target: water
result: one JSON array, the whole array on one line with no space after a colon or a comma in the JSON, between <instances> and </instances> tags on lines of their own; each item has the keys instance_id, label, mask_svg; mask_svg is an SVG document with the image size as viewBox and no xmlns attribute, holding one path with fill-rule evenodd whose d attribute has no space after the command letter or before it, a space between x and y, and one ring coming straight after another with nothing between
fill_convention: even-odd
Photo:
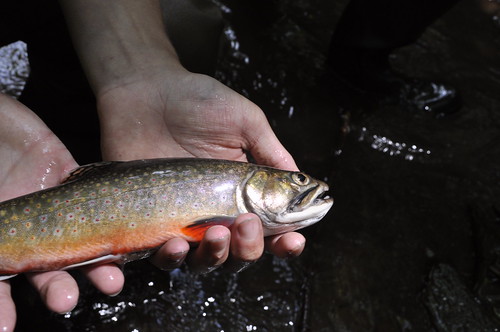
<instances>
[{"instance_id":1,"label":"water","mask_svg":"<svg viewBox=\"0 0 500 332\"><path fill-rule=\"evenodd\" d=\"M112 298L100 295L82 279L82 298L76 310L64 317L48 314L32 293L24 303L41 314L33 316L32 311L20 311L19 330L28 330L29 321L63 331L280 331L440 331L466 326L456 317L474 313L484 325L468 327L468 332L500 325L500 207L498 200L500 193L500 32L497 1L463 1L429 28L418 42L397 52L390 60L397 69L409 75L449 82L460 90L464 105L457 114L438 118L430 113L412 111L401 106L358 100L319 83L329 39L345 1L263 1L248 3L226 0L220 2L229 25L225 29L225 47L218 67L217 78L260 105L265 112L279 137L304 171L330 182L335 200L333 210L322 222L304 231L308 242L304 253L299 259L284 261L268 256L238 275L219 270L206 276L195 276L184 268L166 275L144 262L126 265L127 286L119 296ZM452 297L466 310L455 310L447 299Z\"/></svg>"}]
</instances>

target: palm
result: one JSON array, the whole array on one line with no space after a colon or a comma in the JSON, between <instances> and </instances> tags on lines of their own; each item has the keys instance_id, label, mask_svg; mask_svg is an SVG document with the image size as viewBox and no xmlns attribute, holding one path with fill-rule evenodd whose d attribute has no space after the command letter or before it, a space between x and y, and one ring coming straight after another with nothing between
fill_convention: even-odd
<instances>
[{"instance_id":1,"label":"palm","mask_svg":"<svg viewBox=\"0 0 500 332\"><path fill-rule=\"evenodd\" d=\"M0 110L0 143L0 159L2 163L0 170L0 201L38 190L58 184L66 175L68 171L78 166L71 155L61 142L45 125L40 119L27 108L8 97L2 96L2 106Z\"/></svg>"},{"instance_id":2,"label":"palm","mask_svg":"<svg viewBox=\"0 0 500 332\"><path fill-rule=\"evenodd\" d=\"M103 133L103 148L105 159L130 159L167 156L172 157L202 157L246 161L246 152L253 153L258 162L282 168L295 168L293 160L287 153L275 154L267 149L284 150L272 132L262 111L254 104L210 77L196 74L184 74L177 80L153 80L154 84L131 85L120 91L114 91L101 99L100 106L104 124ZM141 96L146 95L148 99L130 103L131 90ZM123 116L119 118L115 117L110 121L105 121L106 117L119 112ZM123 117L128 111L134 113L134 117ZM123 99L122 105L116 103ZM148 91L145 95L139 91Z\"/></svg>"},{"instance_id":3,"label":"palm","mask_svg":"<svg viewBox=\"0 0 500 332\"><path fill-rule=\"evenodd\" d=\"M0 201L18 196L58 184L66 175L68 171L78 166L71 155L61 142L45 125L38 117L27 108L13 99L4 95L0 95L0 159L1 163L0 172ZM30 275L29 278L42 295L49 308L56 311L68 311L74 304L78 290L75 281L65 272L49 272ZM0 328L10 330L14 327L16 317L14 305L10 296L10 287L8 281L0 281ZM69 296L73 295L73 299L65 298L65 294Z\"/></svg>"}]
</instances>

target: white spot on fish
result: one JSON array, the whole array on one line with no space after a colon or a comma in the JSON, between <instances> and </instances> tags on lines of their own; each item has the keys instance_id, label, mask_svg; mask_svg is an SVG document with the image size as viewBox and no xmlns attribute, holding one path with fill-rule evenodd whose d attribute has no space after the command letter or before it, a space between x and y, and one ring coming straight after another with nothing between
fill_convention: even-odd
<instances>
[{"instance_id":1,"label":"white spot on fish","mask_svg":"<svg viewBox=\"0 0 500 332\"><path fill-rule=\"evenodd\" d=\"M169 214L170 217L175 217L176 216L176 212L175 211L171 211Z\"/></svg>"},{"instance_id":2,"label":"white spot on fish","mask_svg":"<svg viewBox=\"0 0 500 332\"><path fill-rule=\"evenodd\" d=\"M63 232L64 231L60 228L55 228L57 229L54 229L53 235L56 236L61 236Z\"/></svg>"},{"instance_id":3,"label":"white spot on fish","mask_svg":"<svg viewBox=\"0 0 500 332\"><path fill-rule=\"evenodd\" d=\"M74 220L75 216L74 213L70 213L66 215L66 220Z\"/></svg>"},{"instance_id":4,"label":"white spot on fish","mask_svg":"<svg viewBox=\"0 0 500 332\"><path fill-rule=\"evenodd\" d=\"M136 223L135 222L131 222L130 224L129 222L129 227L132 228L136 228Z\"/></svg>"},{"instance_id":5,"label":"white spot on fish","mask_svg":"<svg viewBox=\"0 0 500 332\"><path fill-rule=\"evenodd\" d=\"M18 233L17 232L16 228L11 228L8 232L8 233L10 236L14 236Z\"/></svg>"},{"instance_id":6,"label":"white spot on fish","mask_svg":"<svg viewBox=\"0 0 500 332\"><path fill-rule=\"evenodd\" d=\"M42 215L39 217L39 221L43 223L45 223L48 219L47 215Z\"/></svg>"},{"instance_id":7,"label":"white spot on fish","mask_svg":"<svg viewBox=\"0 0 500 332\"><path fill-rule=\"evenodd\" d=\"M24 211L25 214L29 214L31 211L30 207L25 207L23 211Z\"/></svg>"}]
</instances>

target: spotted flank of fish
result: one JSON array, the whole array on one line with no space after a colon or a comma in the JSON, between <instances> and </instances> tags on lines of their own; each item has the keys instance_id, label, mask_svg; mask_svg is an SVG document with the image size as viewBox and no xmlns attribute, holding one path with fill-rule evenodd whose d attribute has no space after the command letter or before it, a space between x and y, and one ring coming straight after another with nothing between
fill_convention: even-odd
<instances>
[{"instance_id":1,"label":"spotted flank of fish","mask_svg":"<svg viewBox=\"0 0 500 332\"><path fill-rule=\"evenodd\" d=\"M180 237L192 242L199 242L208 228L214 225L231 225L238 214L249 212L255 213L261 218L266 236L303 228L320 220L332 206L334 200L325 194L329 188L326 184L303 173L287 171L240 162L206 159L154 159L125 162L104 162L83 166L73 171L67 180L61 185L0 203L0 281L22 272L57 270L106 261L119 261L123 263L135 259L146 257L170 238Z\"/></svg>"}]
</instances>

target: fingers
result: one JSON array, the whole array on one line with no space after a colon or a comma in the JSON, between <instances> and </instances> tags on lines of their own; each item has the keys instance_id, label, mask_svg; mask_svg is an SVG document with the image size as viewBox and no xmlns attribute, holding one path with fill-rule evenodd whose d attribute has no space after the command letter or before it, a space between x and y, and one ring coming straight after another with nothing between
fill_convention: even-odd
<instances>
[{"instance_id":1,"label":"fingers","mask_svg":"<svg viewBox=\"0 0 500 332\"><path fill-rule=\"evenodd\" d=\"M229 255L230 241L230 233L229 229L223 226L213 226L206 231L205 235L200 244L188 258L188 263L194 273L207 273L212 271L224 263Z\"/></svg>"},{"instance_id":2,"label":"fingers","mask_svg":"<svg viewBox=\"0 0 500 332\"><path fill-rule=\"evenodd\" d=\"M264 249L264 241L262 224L258 217L254 214L243 214L236 219L231 229L231 244L230 242L231 256L226 266L226 267L234 271L239 272L241 271L257 260L262 256Z\"/></svg>"},{"instance_id":3,"label":"fingers","mask_svg":"<svg viewBox=\"0 0 500 332\"><path fill-rule=\"evenodd\" d=\"M114 296L120 293L124 285L124 276L121 270L118 266L113 263L106 264L86 267L82 268L82 271L98 290L107 295Z\"/></svg>"},{"instance_id":4,"label":"fingers","mask_svg":"<svg viewBox=\"0 0 500 332\"><path fill-rule=\"evenodd\" d=\"M14 330L16 319L16 315L15 306L11 296L11 289L9 281L0 281L0 331L10 332Z\"/></svg>"},{"instance_id":5,"label":"fingers","mask_svg":"<svg viewBox=\"0 0 500 332\"><path fill-rule=\"evenodd\" d=\"M279 141L269 124L262 111L258 108L258 112L253 112L254 116L249 120L243 136L246 139L248 146L243 147L248 150L255 159L258 164L262 164L282 169L294 171L299 170L292 156L283 146Z\"/></svg>"},{"instance_id":6,"label":"fingers","mask_svg":"<svg viewBox=\"0 0 500 332\"><path fill-rule=\"evenodd\" d=\"M71 311L76 306L78 298L79 292L78 286L75 280L67 272L61 271L50 271L52 272L34 273L27 274L28 279L39 293L43 301L50 310L62 314Z\"/></svg>"},{"instance_id":7,"label":"fingers","mask_svg":"<svg viewBox=\"0 0 500 332\"><path fill-rule=\"evenodd\" d=\"M208 230L199 246L188 255L189 248L189 244L183 239L177 238L170 240L152 256L151 260L153 264L162 269L169 270L179 267L188 254L187 262L194 273L208 273L222 265L229 270L239 272L261 257L265 248L273 254L281 258L289 258L299 256L305 247L305 239L300 233L292 232L269 237L264 240L262 224L259 218L254 214L249 213L238 216L230 230L222 226L214 226Z\"/></svg>"},{"instance_id":8,"label":"fingers","mask_svg":"<svg viewBox=\"0 0 500 332\"><path fill-rule=\"evenodd\" d=\"M180 238L175 238L166 242L155 254L151 256L150 260L154 265L163 270L171 270L179 267L184 261L187 255L190 248L188 242Z\"/></svg>"},{"instance_id":9,"label":"fingers","mask_svg":"<svg viewBox=\"0 0 500 332\"><path fill-rule=\"evenodd\" d=\"M283 258L291 258L299 256L302 252L305 247L306 238L302 234L295 232L291 232L268 237L265 240L266 250L278 257Z\"/></svg>"},{"instance_id":10,"label":"fingers","mask_svg":"<svg viewBox=\"0 0 500 332\"><path fill-rule=\"evenodd\" d=\"M189 257L188 262L193 272L200 273L208 273L226 262L230 253L230 258L226 265L233 271L240 271L252 262L257 260L262 255L264 247L262 224L256 215L252 214L243 214L238 217L231 228L231 232L226 228L222 226L214 226L207 231L204 238L200 244ZM184 240L179 238L175 238L170 240L155 253L150 259L154 265L164 270L170 270L178 267L182 264L186 257L190 248L188 243Z\"/></svg>"},{"instance_id":11,"label":"fingers","mask_svg":"<svg viewBox=\"0 0 500 332\"><path fill-rule=\"evenodd\" d=\"M231 232L226 228L222 226L214 226L207 231L199 247L189 257L188 262L192 270L197 273L207 273L215 269L224 263L225 268L238 272L242 270L261 257L264 247L262 224L258 217L254 214L248 214L239 215L231 227Z\"/></svg>"}]
</instances>

